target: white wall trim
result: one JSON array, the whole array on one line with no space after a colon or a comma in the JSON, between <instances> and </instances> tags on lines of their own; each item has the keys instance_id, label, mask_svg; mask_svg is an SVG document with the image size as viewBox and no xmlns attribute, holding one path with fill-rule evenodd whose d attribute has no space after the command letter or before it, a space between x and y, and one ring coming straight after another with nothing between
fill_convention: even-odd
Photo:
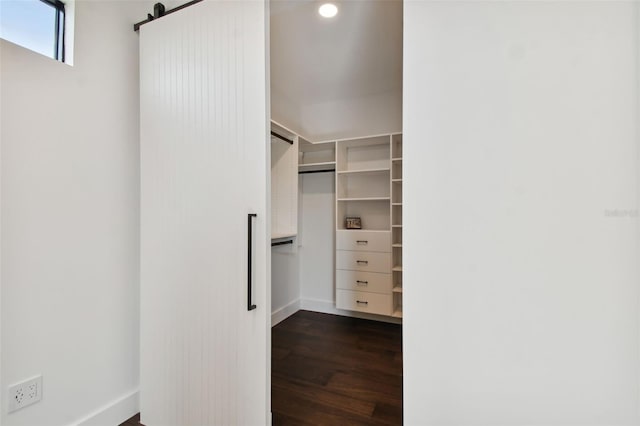
<instances>
[{"instance_id":1,"label":"white wall trim","mask_svg":"<svg viewBox=\"0 0 640 426\"><path fill-rule=\"evenodd\" d=\"M273 327L295 313L300 310L300 299L296 299L288 304L272 312L271 319L271 326Z\"/></svg>"},{"instance_id":2,"label":"white wall trim","mask_svg":"<svg viewBox=\"0 0 640 426\"><path fill-rule=\"evenodd\" d=\"M84 418L73 424L73 426L113 426L118 425L133 416L139 412L139 389L132 391L104 406Z\"/></svg>"},{"instance_id":3,"label":"white wall trim","mask_svg":"<svg viewBox=\"0 0 640 426\"><path fill-rule=\"evenodd\" d=\"M401 324L403 320L396 318L353 311L342 310L335 308L335 303L332 301L313 299L300 299L300 309L316 312L338 315L342 316L358 318L368 320L373 320L377 321L397 324Z\"/></svg>"}]
</instances>

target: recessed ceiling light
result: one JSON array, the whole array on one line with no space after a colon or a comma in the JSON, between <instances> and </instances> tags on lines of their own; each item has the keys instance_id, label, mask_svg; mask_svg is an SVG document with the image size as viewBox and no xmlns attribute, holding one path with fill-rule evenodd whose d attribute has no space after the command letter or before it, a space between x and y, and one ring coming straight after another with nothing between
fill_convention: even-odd
<instances>
[{"instance_id":1,"label":"recessed ceiling light","mask_svg":"<svg viewBox=\"0 0 640 426\"><path fill-rule=\"evenodd\" d=\"M336 5L331 3L324 3L326 4L322 4L319 8L318 11L321 16L325 18L331 18L337 15L338 11L338 9Z\"/></svg>"}]
</instances>

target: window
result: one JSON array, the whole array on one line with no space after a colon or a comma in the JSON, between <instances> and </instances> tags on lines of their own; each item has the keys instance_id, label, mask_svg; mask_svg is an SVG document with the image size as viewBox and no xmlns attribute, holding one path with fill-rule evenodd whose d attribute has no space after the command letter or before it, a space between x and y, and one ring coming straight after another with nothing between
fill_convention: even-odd
<instances>
[{"instance_id":1,"label":"window","mask_svg":"<svg viewBox=\"0 0 640 426\"><path fill-rule=\"evenodd\" d=\"M34 51L63 62L65 61L65 4L59 0L0 0L0 37Z\"/></svg>"}]
</instances>

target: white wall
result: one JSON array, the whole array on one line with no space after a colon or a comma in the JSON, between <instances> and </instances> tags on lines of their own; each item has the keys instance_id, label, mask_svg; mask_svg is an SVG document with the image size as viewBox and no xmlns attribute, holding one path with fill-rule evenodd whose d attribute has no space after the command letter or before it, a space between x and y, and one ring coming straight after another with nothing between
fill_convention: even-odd
<instances>
[{"instance_id":1,"label":"white wall","mask_svg":"<svg viewBox=\"0 0 640 426\"><path fill-rule=\"evenodd\" d=\"M283 125L298 134L301 134L300 128L301 120L301 108L295 101L289 98L281 91L272 85L271 84L270 95L271 118L275 121Z\"/></svg>"},{"instance_id":2,"label":"white wall","mask_svg":"<svg viewBox=\"0 0 640 426\"><path fill-rule=\"evenodd\" d=\"M3 397L1 415L3 425L49 426L75 424L83 419L105 424L114 424L137 410L138 366L138 240L139 230L138 37L132 30L133 23L144 18L153 2L77 1L75 15L75 54L73 67L59 63L7 42L0 42L2 185L2 277L1 343L2 347L2 388L37 374L43 374L43 401L9 415Z\"/></svg>"},{"instance_id":3,"label":"white wall","mask_svg":"<svg viewBox=\"0 0 640 426\"><path fill-rule=\"evenodd\" d=\"M360 137L364 135L387 134L402 132L402 93L400 89L379 94L358 98L336 100L305 105L301 107L300 127L302 134L308 135L311 141L325 141Z\"/></svg>"},{"instance_id":4,"label":"white wall","mask_svg":"<svg viewBox=\"0 0 640 426\"><path fill-rule=\"evenodd\" d=\"M412 425L638 425L640 372L637 220L638 172L638 3L628 2L409 2L405 3L404 124L405 222L404 291L405 423ZM610 210L623 210L617 217Z\"/></svg>"},{"instance_id":5,"label":"white wall","mask_svg":"<svg viewBox=\"0 0 640 426\"><path fill-rule=\"evenodd\" d=\"M293 237L293 244L290 244L272 247L271 252L271 287L272 327L281 321L294 313L299 309L300 299L299 260L297 242L297 237Z\"/></svg>"},{"instance_id":6,"label":"white wall","mask_svg":"<svg viewBox=\"0 0 640 426\"><path fill-rule=\"evenodd\" d=\"M300 292L303 303L314 302L331 306L335 305L335 287L334 283L335 267L335 173L327 173L302 174L299 179L300 215L298 222L300 231L299 238Z\"/></svg>"}]
</instances>

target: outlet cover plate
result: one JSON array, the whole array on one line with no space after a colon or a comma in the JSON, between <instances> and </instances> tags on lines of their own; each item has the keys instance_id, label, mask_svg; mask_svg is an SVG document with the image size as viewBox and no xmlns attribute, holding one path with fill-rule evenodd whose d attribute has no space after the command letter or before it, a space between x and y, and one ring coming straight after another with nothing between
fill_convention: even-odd
<instances>
[{"instance_id":1,"label":"outlet cover plate","mask_svg":"<svg viewBox=\"0 0 640 426\"><path fill-rule=\"evenodd\" d=\"M9 387L8 392L9 401L8 402L8 412L10 413L35 403L42 399L42 375L38 375L22 382L13 385Z\"/></svg>"}]
</instances>

